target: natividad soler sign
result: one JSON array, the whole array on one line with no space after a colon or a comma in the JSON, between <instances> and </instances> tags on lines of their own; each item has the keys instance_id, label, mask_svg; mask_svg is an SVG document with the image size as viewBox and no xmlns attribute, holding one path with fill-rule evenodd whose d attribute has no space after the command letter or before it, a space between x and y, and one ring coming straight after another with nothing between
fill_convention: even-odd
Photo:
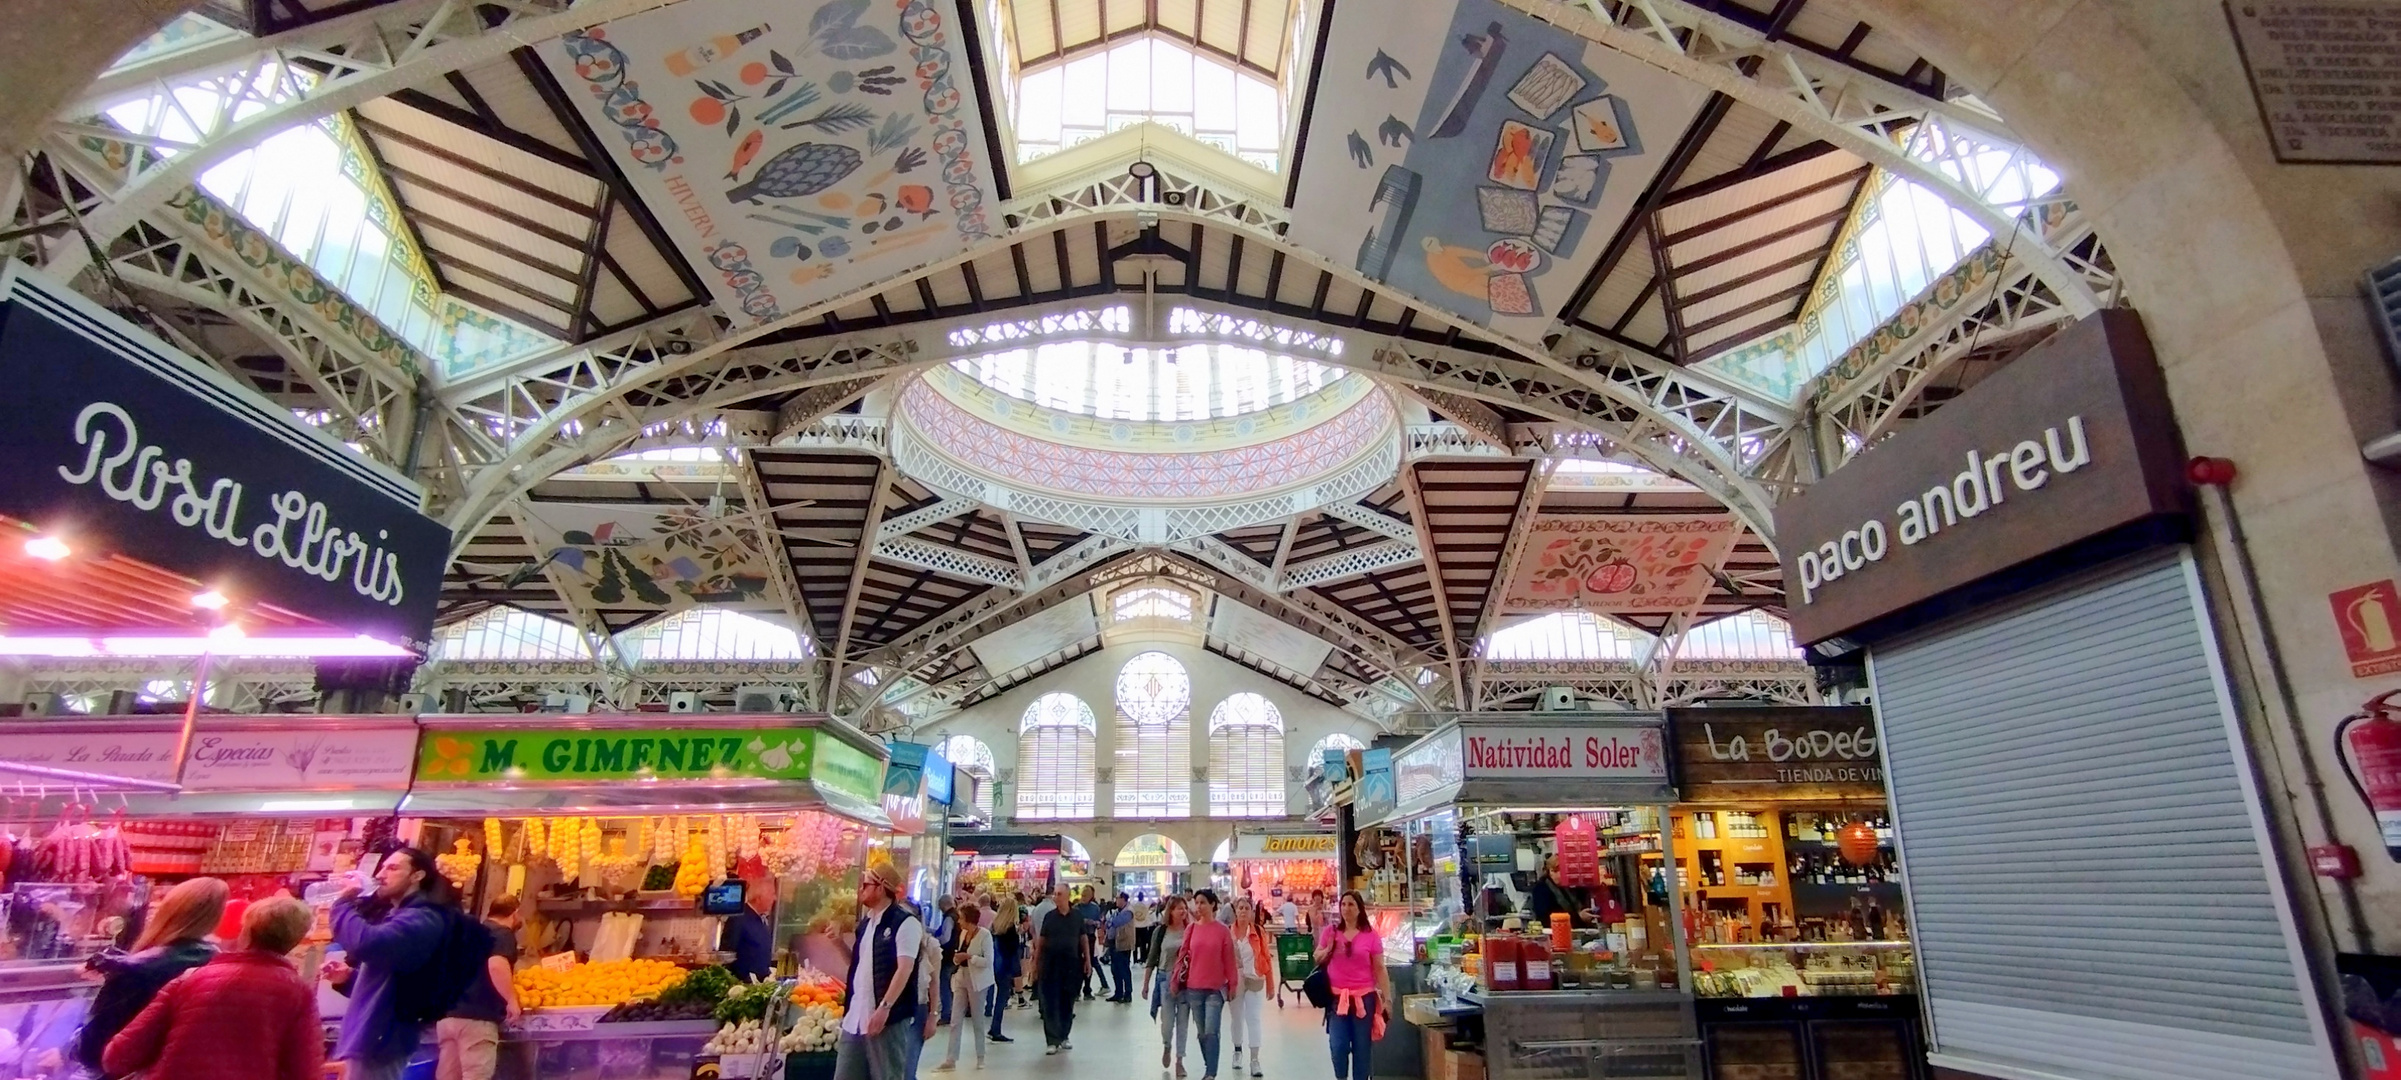
<instances>
[{"instance_id":1,"label":"natividad soler sign","mask_svg":"<svg viewBox=\"0 0 2401 1080\"><path fill-rule=\"evenodd\" d=\"M1791 622L1798 640L1814 643L2104 532L2187 507L2181 455L2159 369L2136 315L2112 309L2070 326L1957 397L1776 507L1775 519Z\"/></svg>"}]
</instances>

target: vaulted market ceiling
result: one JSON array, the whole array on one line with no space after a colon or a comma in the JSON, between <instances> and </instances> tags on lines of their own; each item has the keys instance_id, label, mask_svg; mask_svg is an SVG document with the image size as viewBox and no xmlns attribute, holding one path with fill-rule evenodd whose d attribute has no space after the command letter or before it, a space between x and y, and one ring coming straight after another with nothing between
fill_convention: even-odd
<instances>
[{"instance_id":1,"label":"vaulted market ceiling","mask_svg":"<svg viewBox=\"0 0 2401 1080\"><path fill-rule=\"evenodd\" d=\"M1135 580L1175 580L1208 599L1207 646L1329 701L1463 702L1477 642L1509 618L1575 606L1657 633L1782 602L1767 512L1830 445L1921 408L2108 293L2107 259L2069 212L1939 164L1960 146L2012 152L2006 125L1893 39L1822 0L1581 6L1552 0L990 0L591 0L463 8L423 0L254 0L204 9L221 26L106 75L37 161L16 212L19 254L99 283L187 346L418 472L458 534L443 618L514 605L611 633L702 602L784 617L817 644L829 684L864 669L973 701L1097 647L1106 622L1094 599ZM1339 493L1175 527L1116 528L925 470L896 407L908 383L953 358L1075 340L1143 347L1323 348L1392 404L1391 463ZM360 359L348 317L286 310L268 281L167 209L206 170L272 129L312 119L345 126L440 293L558 343L498 360L447 362L401 351ZM1884 176L1925 183L1987 227L2029 215L2035 234L1976 315L1997 330L1904 386L1833 390L1841 431L1802 427L1798 379L1762 378L1756 343L1803 320ZM1285 131L1279 174L1221 152L1197 101L1171 121L1112 114L1098 138L1030 159L1016 149L1017 79L1148 38L1278 87ZM199 84L294 87L190 131L172 155L88 121L113 102ZM1693 534L1691 586L1620 594L1612 560L1564 565L1597 538L1623 552ZM1314 663L1279 663L1272 625L1332 646ZM68 220L105 240L96 270L87 245L42 239ZM1015 632L1056 644L1030 656L993 645Z\"/></svg>"}]
</instances>

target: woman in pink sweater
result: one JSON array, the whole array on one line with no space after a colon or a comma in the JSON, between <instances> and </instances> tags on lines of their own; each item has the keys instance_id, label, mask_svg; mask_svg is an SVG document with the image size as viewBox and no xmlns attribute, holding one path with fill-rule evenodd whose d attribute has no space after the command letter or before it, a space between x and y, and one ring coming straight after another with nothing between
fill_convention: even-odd
<instances>
[{"instance_id":1,"label":"woman in pink sweater","mask_svg":"<svg viewBox=\"0 0 2401 1080\"><path fill-rule=\"evenodd\" d=\"M1220 1022L1226 1001L1239 991L1240 975L1237 952L1231 931L1215 917L1219 901L1212 890L1202 889L1194 895L1195 918L1187 930L1171 987L1197 1029L1204 1067L1204 1080L1216 1080L1220 1047Z\"/></svg>"}]
</instances>

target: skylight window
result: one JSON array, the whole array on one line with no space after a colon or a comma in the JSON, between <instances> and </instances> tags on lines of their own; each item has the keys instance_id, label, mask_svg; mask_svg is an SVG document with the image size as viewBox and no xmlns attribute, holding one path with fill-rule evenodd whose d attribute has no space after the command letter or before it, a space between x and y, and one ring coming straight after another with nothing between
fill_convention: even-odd
<instances>
[{"instance_id":1,"label":"skylight window","mask_svg":"<svg viewBox=\"0 0 2401 1080\"><path fill-rule=\"evenodd\" d=\"M409 344L450 372L496 363L559 344L547 336L444 295L347 113L339 113L318 122L294 125L203 171L197 185L269 237ZM126 131L156 134L156 152L172 157L175 145L202 141L192 117L213 117L222 112L223 92L204 86L178 87L171 102L164 94L108 108L107 117ZM244 98L218 126L254 116L295 90L278 86Z\"/></svg>"},{"instance_id":2,"label":"skylight window","mask_svg":"<svg viewBox=\"0 0 2401 1080\"><path fill-rule=\"evenodd\" d=\"M1641 661L1647 657L1656 639L1629 626L1587 612L1569 611L1542 616L1497 631L1486 638L1482 654L1486 660L1549 661Z\"/></svg>"},{"instance_id":3,"label":"skylight window","mask_svg":"<svg viewBox=\"0 0 2401 1080\"><path fill-rule=\"evenodd\" d=\"M1198 53L1182 43L1158 36L1146 35L1019 75L1014 103L1018 161L1030 161L1145 121L1160 123L1269 171L1279 171L1284 115L1279 88L1269 80Z\"/></svg>"},{"instance_id":4,"label":"skylight window","mask_svg":"<svg viewBox=\"0 0 2401 1080\"><path fill-rule=\"evenodd\" d=\"M1676 653L1679 660L1773 660L1802 661L1804 653L1793 641L1789 625L1780 619L1762 612L1750 611L1726 616L1687 630Z\"/></svg>"},{"instance_id":5,"label":"skylight window","mask_svg":"<svg viewBox=\"0 0 2401 1080\"><path fill-rule=\"evenodd\" d=\"M1224 344L1189 345L1170 349L1129 348L1106 342L1081 341L1043 345L955 361L953 367L995 390L1049 408L1112 419L1147 421L1172 421L1234 416L1272 408L1316 393L1344 374L1341 368L1284 354Z\"/></svg>"},{"instance_id":6,"label":"skylight window","mask_svg":"<svg viewBox=\"0 0 2401 1080\"><path fill-rule=\"evenodd\" d=\"M814 652L809 642L791 629L748 614L719 608L695 608L670 615L618 635L619 650L633 663L657 661L785 661L808 659Z\"/></svg>"},{"instance_id":7,"label":"skylight window","mask_svg":"<svg viewBox=\"0 0 2401 1080\"><path fill-rule=\"evenodd\" d=\"M518 661L589 660L593 658L580 632L567 622L515 608L495 607L465 620L436 630L429 661Z\"/></svg>"},{"instance_id":8,"label":"skylight window","mask_svg":"<svg viewBox=\"0 0 2401 1080\"><path fill-rule=\"evenodd\" d=\"M1195 602L1192 595L1182 590L1159 586L1142 586L1121 591L1112 598L1113 621L1121 622L1139 619L1166 619L1190 623L1195 618Z\"/></svg>"}]
</instances>

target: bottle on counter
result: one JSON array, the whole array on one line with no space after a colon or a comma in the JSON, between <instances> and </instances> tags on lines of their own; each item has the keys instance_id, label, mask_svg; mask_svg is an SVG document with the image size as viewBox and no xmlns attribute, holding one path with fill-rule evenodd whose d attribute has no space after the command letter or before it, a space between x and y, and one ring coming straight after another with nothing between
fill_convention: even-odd
<instances>
[{"instance_id":1,"label":"bottle on counter","mask_svg":"<svg viewBox=\"0 0 2401 1080\"><path fill-rule=\"evenodd\" d=\"M1521 969L1522 948L1519 939L1512 935L1497 933L1486 936L1483 943L1484 970L1484 982L1487 989L1494 992L1514 991L1522 988Z\"/></svg>"},{"instance_id":2,"label":"bottle on counter","mask_svg":"<svg viewBox=\"0 0 2401 1080\"><path fill-rule=\"evenodd\" d=\"M1522 988L1529 991L1541 991L1555 989L1556 985L1552 969L1552 952L1550 946L1539 938L1529 937L1521 943Z\"/></svg>"}]
</instances>

